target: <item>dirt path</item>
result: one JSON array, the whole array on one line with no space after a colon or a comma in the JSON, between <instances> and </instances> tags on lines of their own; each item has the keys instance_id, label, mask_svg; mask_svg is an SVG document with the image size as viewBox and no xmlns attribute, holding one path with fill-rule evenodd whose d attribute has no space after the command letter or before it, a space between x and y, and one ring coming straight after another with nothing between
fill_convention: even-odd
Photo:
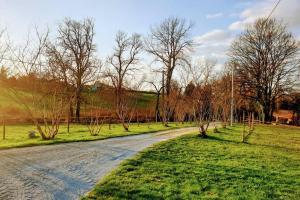
<instances>
[{"instance_id":1,"label":"dirt path","mask_svg":"<svg viewBox=\"0 0 300 200\"><path fill-rule=\"evenodd\" d=\"M102 177L108 173L122 161L157 142L167 140L197 130L191 127L148 134L136 135L89 142L82 142L54 145L23 148L4 150L0 150L0 199L21 199L39 199L43 200L52 199L60 199L64 200L73 199L77 199L92 188Z\"/></svg>"}]
</instances>

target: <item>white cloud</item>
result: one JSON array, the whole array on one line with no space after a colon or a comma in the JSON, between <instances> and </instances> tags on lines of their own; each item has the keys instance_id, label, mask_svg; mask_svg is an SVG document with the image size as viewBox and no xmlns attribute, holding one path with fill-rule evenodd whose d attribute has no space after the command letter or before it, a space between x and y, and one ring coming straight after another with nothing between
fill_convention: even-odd
<instances>
[{"instance_id":1,"label":"white cloud","mask_svg":"<svg viewBox=\"0 0 300 200\"><path fill-rule=\"evenodd\" d=\"M230 33L227 31L220 29L216 29L194 38L194 39L197 43L202 44L212 43L219 42L223 42L229 38L230 38Z\"/></svg>"},{"instance_id":2,"label":"white cloud","mask_svg":"<svg viewBox=\"0 0 300 200\"><path fill-rule=\"evenodd\" d=\"M198 56L211 57L217 59L219 63L224 63L226 59L227 58L226 53L233 39L232 35L229 31L221 29L216 29L196 37L195 36L194 40L199 46L198 45L196 53Z\"/></svg>"},{"instance_id":3,"label":"white cloud","mask_svg":"<svg viewBox=\"0 0 300 200\"><path fill-rule=\"evenodd\" d=\"M257 18L261 17L265 17L269 15L274 6L275 0L263 0L259 1L255 1L255 5L252 0L250 5L250 1L246 6L248 7L243 6L243 10L239 13L234 13L230 16L234 17L235 14L239 19L228 26L228 29L216 29L198 36L193 39L199 45L195 53L196 56L212 57L217 59L219 68L221 68L228 58L227 53L230 47L231 42L233 41L237 33L235 30L243 30L245 27L247 25L254 22ZM289 28L296 33L296 39L300 42L300 37L299 33L300 29L300 0L282 0L274 12L272 16L288 24ZM217 12L215 17L212 13L212 15L207 15L206 18L212 18L217 17Z\"/></svg>"},{"instance_id":4,"label":"white cloud","mask_svg":"<svg viewBox=\"0 0 300 200\"><path fill-rule=\"evenodd\" d=\"M240 21L235 21L237 22L233 22L233 23L229 25L228 29L231 30L239 30L244 28L245 24L244 22Z\"/></svg>"},{"instance_id":5,"label":"white cloud","mask_svg":"<svg viewBox=\"0 0 300 200\"><path fill-rule=\"evenodd\" d=\"M277 1L271 0L265 0L258 3L257 3L242 11L239 16L240 20L236 21L229 25L229 30L239 30L244 29L247 24L252 23L258 18L263 17L267 17L273 8L276 2ZM280 20L283 20L284 23L287 23L290 28L299 28L300 26L300 4L299 0L282 0L279 4L278 6L273 13L272 16Z\"/></svg>"},{"instance_id":6,"label":"white cloud","mask_svg":"<svg viewBox=\"0 0 300 200\"><path fill-rule=\"evenodd\" d=\"M212 14L207 14L206 17L208 19L213 19L221 17L225 14L222 13L216 13Z\"/></svg>"}]
</instances>

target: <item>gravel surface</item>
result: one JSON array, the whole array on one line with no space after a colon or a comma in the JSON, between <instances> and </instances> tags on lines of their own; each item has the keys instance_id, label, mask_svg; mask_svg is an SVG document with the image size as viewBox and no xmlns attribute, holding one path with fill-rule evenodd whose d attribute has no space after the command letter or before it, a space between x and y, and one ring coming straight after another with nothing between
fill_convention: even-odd
<instances>
[{"instance_id":1,"label":"gravel surface","mask_svg":"<svg viewBox=\"0 0 300 200\"><path fill-rule=\"evenodd\" d=\"M3 150L0 151L0 199L6 200L13 199L21 200L26 199L40 199L42 200L55 199L67 200L72 199L77 199L93 188L97 182L114 168L122 161L157 142L166 140L198 130L194 127L191 127L154 133L114 138L103 140L88 142L81 142L53 145L22 148Z\"/></svg>"}]
</instances>

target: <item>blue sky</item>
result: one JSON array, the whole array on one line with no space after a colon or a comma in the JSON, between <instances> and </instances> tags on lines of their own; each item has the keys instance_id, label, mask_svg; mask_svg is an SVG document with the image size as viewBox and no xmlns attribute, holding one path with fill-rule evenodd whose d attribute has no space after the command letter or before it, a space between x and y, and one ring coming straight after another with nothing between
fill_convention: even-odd
<instances>
[{"instance_id":1,"label":"blue sky","mask_svg":"<svg viewBox=\"0 0 300 200\"><path fill-rule=\"evenodd\" d=\"M277 0L105 0L42 0L0 0L0 26L6 27L12 40L21 41L26 37L29 29L36 25L42 29L48 26L54 34L57 24L66 17L68 17L79 20L88 17L95 19L96 36L96 40L99 56L106 57L112 49L115 34L118 30L122 30L128 33L136 32L145 35L149 32L150 26L159 24L162 20L170 16L177 16L193 22L195 25L191 33L192 37L201 44L197 51L197 56L216 57L221 65L226 60L226 52L231 42L238 33L242 31L245 24L253 22L257 17L268 15ZM282 0L274 14L275 17L282 19L289 23L288 27L300 41L300 0Z\"/></svg>"},{"instance_id":2,"label":"blue sky","mask_svg":"<svg viewBox=\"0 0 300 200\"><path fill-rule=\"evenodd\" d=\"M36 25L40 27L49 26L51 30L55 30L55 25L59 23L64 17L70 17L74 19L82 19L86 17L92 17L95 21L97 42L99 49L107 52L107 48L111 48L111 44L115 33L119 30L123 30L130 33L135 32L143 34L147 34L151 25L159 24L165 18L172 16L179 16L195 23L192 33L193 37L199 35L216 28L225 28L231 22L235 20L234 17L228 17L221 19L215 19L207 20L206 15L217 13L225 13L229 15L234 12L238 12L244 2L239 2L232 0L205 1L197 0L184 1L180 0L105 0L83 0L79 1L73 0L67 0L63 1L55 0L48 1L32 0L1 0L0 12L1 12L0 24L6 26L13 36L19 38L25 37L29 27Z\"/></svg>"}]
</instances>

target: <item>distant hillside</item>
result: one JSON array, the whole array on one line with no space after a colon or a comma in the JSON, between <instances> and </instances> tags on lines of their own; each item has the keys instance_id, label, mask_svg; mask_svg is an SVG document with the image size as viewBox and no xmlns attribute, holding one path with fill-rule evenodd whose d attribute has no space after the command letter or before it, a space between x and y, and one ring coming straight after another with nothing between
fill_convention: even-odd
<instances>
[{"instance_id":1,"label":"distant hillside","mask_svg":"<svg viewBox=\"0 0 300 200\"><path fill-rule=\"evenodd\" d=\"M108 87L102 87L96 90L92 90L89 88L85 88L83 95L82 111L82 115L89 113L92 110L102 110L108 112L114 112L114 97L112 88ZM24 109L24 107L13 100L10 96L8 90L0 86L0 118L4 116L7 118L15 119L16 118L26 118L27 114ZM155 95L153 92L143 91L129 91L128 93L129 97L130 105L135 105L137 112L142 112L150 107L154 107L155 99ZM27 92L21 91L26 95L31 95Z\"/></svg>"}]
</instances>

